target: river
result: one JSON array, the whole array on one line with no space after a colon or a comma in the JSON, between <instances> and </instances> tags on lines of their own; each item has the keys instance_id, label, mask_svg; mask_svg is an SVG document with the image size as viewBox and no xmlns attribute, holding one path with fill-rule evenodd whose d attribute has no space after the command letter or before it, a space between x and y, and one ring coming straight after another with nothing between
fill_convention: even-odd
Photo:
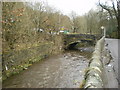
<instances>
[{"instance_id":1,"label":"river","mask_svg":"<svg viewBox=\"0 0 120 90\"><path fill-rule=\"evenodd\" d=\"M79 50L71 50L65 51L65 52L58 55L52 56L51 56L48 58L36 63L31 66L26 70L17 75L12 76L3 82L3 88L79 88L81 83L84 78L85 70L87 68L91 55L92 55L93 47L88 47L86 48L79 48Z\"/></svg>"}]
</instances>

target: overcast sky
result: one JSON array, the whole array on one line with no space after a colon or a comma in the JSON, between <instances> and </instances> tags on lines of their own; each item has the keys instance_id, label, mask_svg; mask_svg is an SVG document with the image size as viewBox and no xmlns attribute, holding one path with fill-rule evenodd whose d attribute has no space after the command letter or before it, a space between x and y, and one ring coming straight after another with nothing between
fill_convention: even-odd
<instances>
[{"instance_id":1,"label":"overcast sky","mask_svg":"<svg viewBox=\"0 0 120 90\"><path fill-rule=\"evenodd\" d=\"M34 2L34 1L38 2L43 1L49 3L47 4L53 7L57 10L59 10L64 14L68 15L73 11L77 13L75 14L82 15L88 12L89 10L94 9L95 9L96 5L96 3L99 1L97 0L27 0L25 1L30 1Z\"/></svg>"},{"instance_id":2,"label":"overcast sky","mask_svg":"<svg viewBox=\"0 0 120 90\"><path fill-rule=\"evenodd\" d=\"M59 10L64 14L69 15L72 11L76 12L78 15L82 15L86 13L90 10L92 9L96 9L96 4L97 4L99 0L98 0L23 0L22 1L26 1L35 2L33 1L39 2L43 1L48 3L48 5L51 5L49 6L56 8L54 9ZM20 1L22 0L4 0L2 1ZM101 2L112 1L110 0L100 0Z\"/></svg>"},{"instance_id":3,"label":"overcast sky","mask_svg":"<svg viewBox=\"0 0 120 90\"><path fill-rule=\"evenodd\" d=\"M97 4L99 0L21 0L23 1L38 2L39 2L43 1L48 3L48 5L49 5L57 10L59 10L64 14L68 15L73 11L77 13L75 14L82 15L86 13L90 10L92 9L96 9L96 4ZM2 0L5 1L22 1L20 0ZM112 0L100 0L101 2L110 1Z\"/></svg>"},{"instance_id":4,"label":"overcast sky","mask_svg":"<svg viewBox=\"0 0 120 90\"><path fill-rule=\"evenodd\" d=\"M92 9L96 9L96 4L97 4L99 0L21 0L24 1L28 1L32 2L30 1L35 2L33 1L39 2L43 1L48 3L48 5L51 5L49 6L56 8L54 9L59 10L64 14L69 15L72 11L76 12L78 15L82 15L86 13L90 10ZM100 0L102 2L109 1L111 0ZM11 1L21 1L19 0L8 0Z\"/></svg>"},{"instance_id":5,"label":"overcast sky","mask_svg":"<svg viewBox=\"0 0 120 90\"><path fill-rule=\"evenodd\" d=\"M96 4L98 0L46 0L48 3L48 5L53 6L57 9L59 10L65 14L67 14L67 15L71 13L71 11L75 11L77 14L82 15L86 13L91 9L93 8L94 10L96 6Z\"/></svg>"}]
</instances>

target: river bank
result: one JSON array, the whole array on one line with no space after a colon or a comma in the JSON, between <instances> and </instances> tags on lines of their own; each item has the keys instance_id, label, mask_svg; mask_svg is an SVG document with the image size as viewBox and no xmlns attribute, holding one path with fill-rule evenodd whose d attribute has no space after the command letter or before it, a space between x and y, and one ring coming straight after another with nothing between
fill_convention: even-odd
<instances>
[{"instance_id":1,"label":"river bank","mask_svg":"<svg viewBox=\"0 0 120 90\"><path fill-rule=\"evenodd\" d=\"M90 58L92 53L88 51L84 52L79 50L75 50L69 51L69 50L62 53L59 55L52 56L48 58L43 60L43 61L36 63L29 67L30 68L22 72L17 75L15 75L9 78L5 81L3 83L3 88L79 88L80 84L84 78L84 72L88 65L89 61Z\"/></svg>"},{"instance_id":2,"label":"river bank","mask_svg":"<svg viewBox=\"0 0 120 90\"><path fill-rule=\"evenodd\" d=\"M32 64L40 61L52 55L57 55L57 54L62 52L64 50L62 49L63 45L62 36L60 35L56 35L58 36L51 36L52 39L50 40L44 40L37 42L31 43L33 42L31 42L27 44L18 43L13 45L14 47L14 49L12 49L5 47L5 46L7 42L5 42L3 43L4 47L3 45L2 60L2 70L3 68L2 75L2 80L4 80L8 78L13 75L17 74L23 71L24 70L28 69L28 67L32 65Z\"/></svg>"}]
</instances>

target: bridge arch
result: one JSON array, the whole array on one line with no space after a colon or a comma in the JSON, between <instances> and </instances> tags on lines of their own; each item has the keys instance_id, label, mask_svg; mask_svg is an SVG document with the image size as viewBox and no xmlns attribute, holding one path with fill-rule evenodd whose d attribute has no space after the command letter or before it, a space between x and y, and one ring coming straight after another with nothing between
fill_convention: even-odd
<instances>
[{"instance_id":1,"label":"bridge arch","mask_svg":"<svg viewBox=\"0 0 120 90\"><path fill-rule=\"evenodd\" d=\"M66 46L66 49L75 49L75 46L82 41L75 41L70 43Z\"/></svg>"},{"instance_id":2,"label":"bridge arch","mask_svg":"<svg viewBox=\"0 0 120 90\"><path fill-rule=\"evenodd\" d=\"M71 42L66 45L65 49L76 49L76 45L79 44L81 45L79 46L84 46L89 45L93 46L94 44L94 42L90 40L78 40L80 41L75 41Z\"/></svg>"},{"instance_id":3,"label":"bridge arch","mask_svg":"<svg viewBox=\"0 0 120 90\"><path fill-rule=\"evenodd\" d=\"M84 34L65 34L63 35L64 37L64 45L65 49L74 49L75 46L79 43L85 43L83 42L87 43L86 42L90 44L94 43L93 44L93 46L96 42L96 40L100 37L96 37L96 35Z\"/></svg>"}]
</instances>

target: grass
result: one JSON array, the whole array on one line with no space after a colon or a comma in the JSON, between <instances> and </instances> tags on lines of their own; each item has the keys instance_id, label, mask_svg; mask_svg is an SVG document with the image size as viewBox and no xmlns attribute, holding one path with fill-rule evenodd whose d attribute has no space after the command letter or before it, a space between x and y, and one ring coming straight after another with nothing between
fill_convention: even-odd
<instances>
[{"instance_id":1,"label":"grass","mask_svg":"<svg viewBox=\"0 0 120 90\"><path fill-rule=\"evenodd\" d=\"M3 82L5 80L9 77L13 75L19 74L21 72L27 69L29 68L27 67L29 67L36 62L38 62L44 59L45 57L46 59L45 55L40 56L36 57L35 57L28 60L25 60L27 61L22 64L18 64L20 65L13 66L8 70L5 71L3 76L2 77Z\"/></svg>"}]
</instances>

